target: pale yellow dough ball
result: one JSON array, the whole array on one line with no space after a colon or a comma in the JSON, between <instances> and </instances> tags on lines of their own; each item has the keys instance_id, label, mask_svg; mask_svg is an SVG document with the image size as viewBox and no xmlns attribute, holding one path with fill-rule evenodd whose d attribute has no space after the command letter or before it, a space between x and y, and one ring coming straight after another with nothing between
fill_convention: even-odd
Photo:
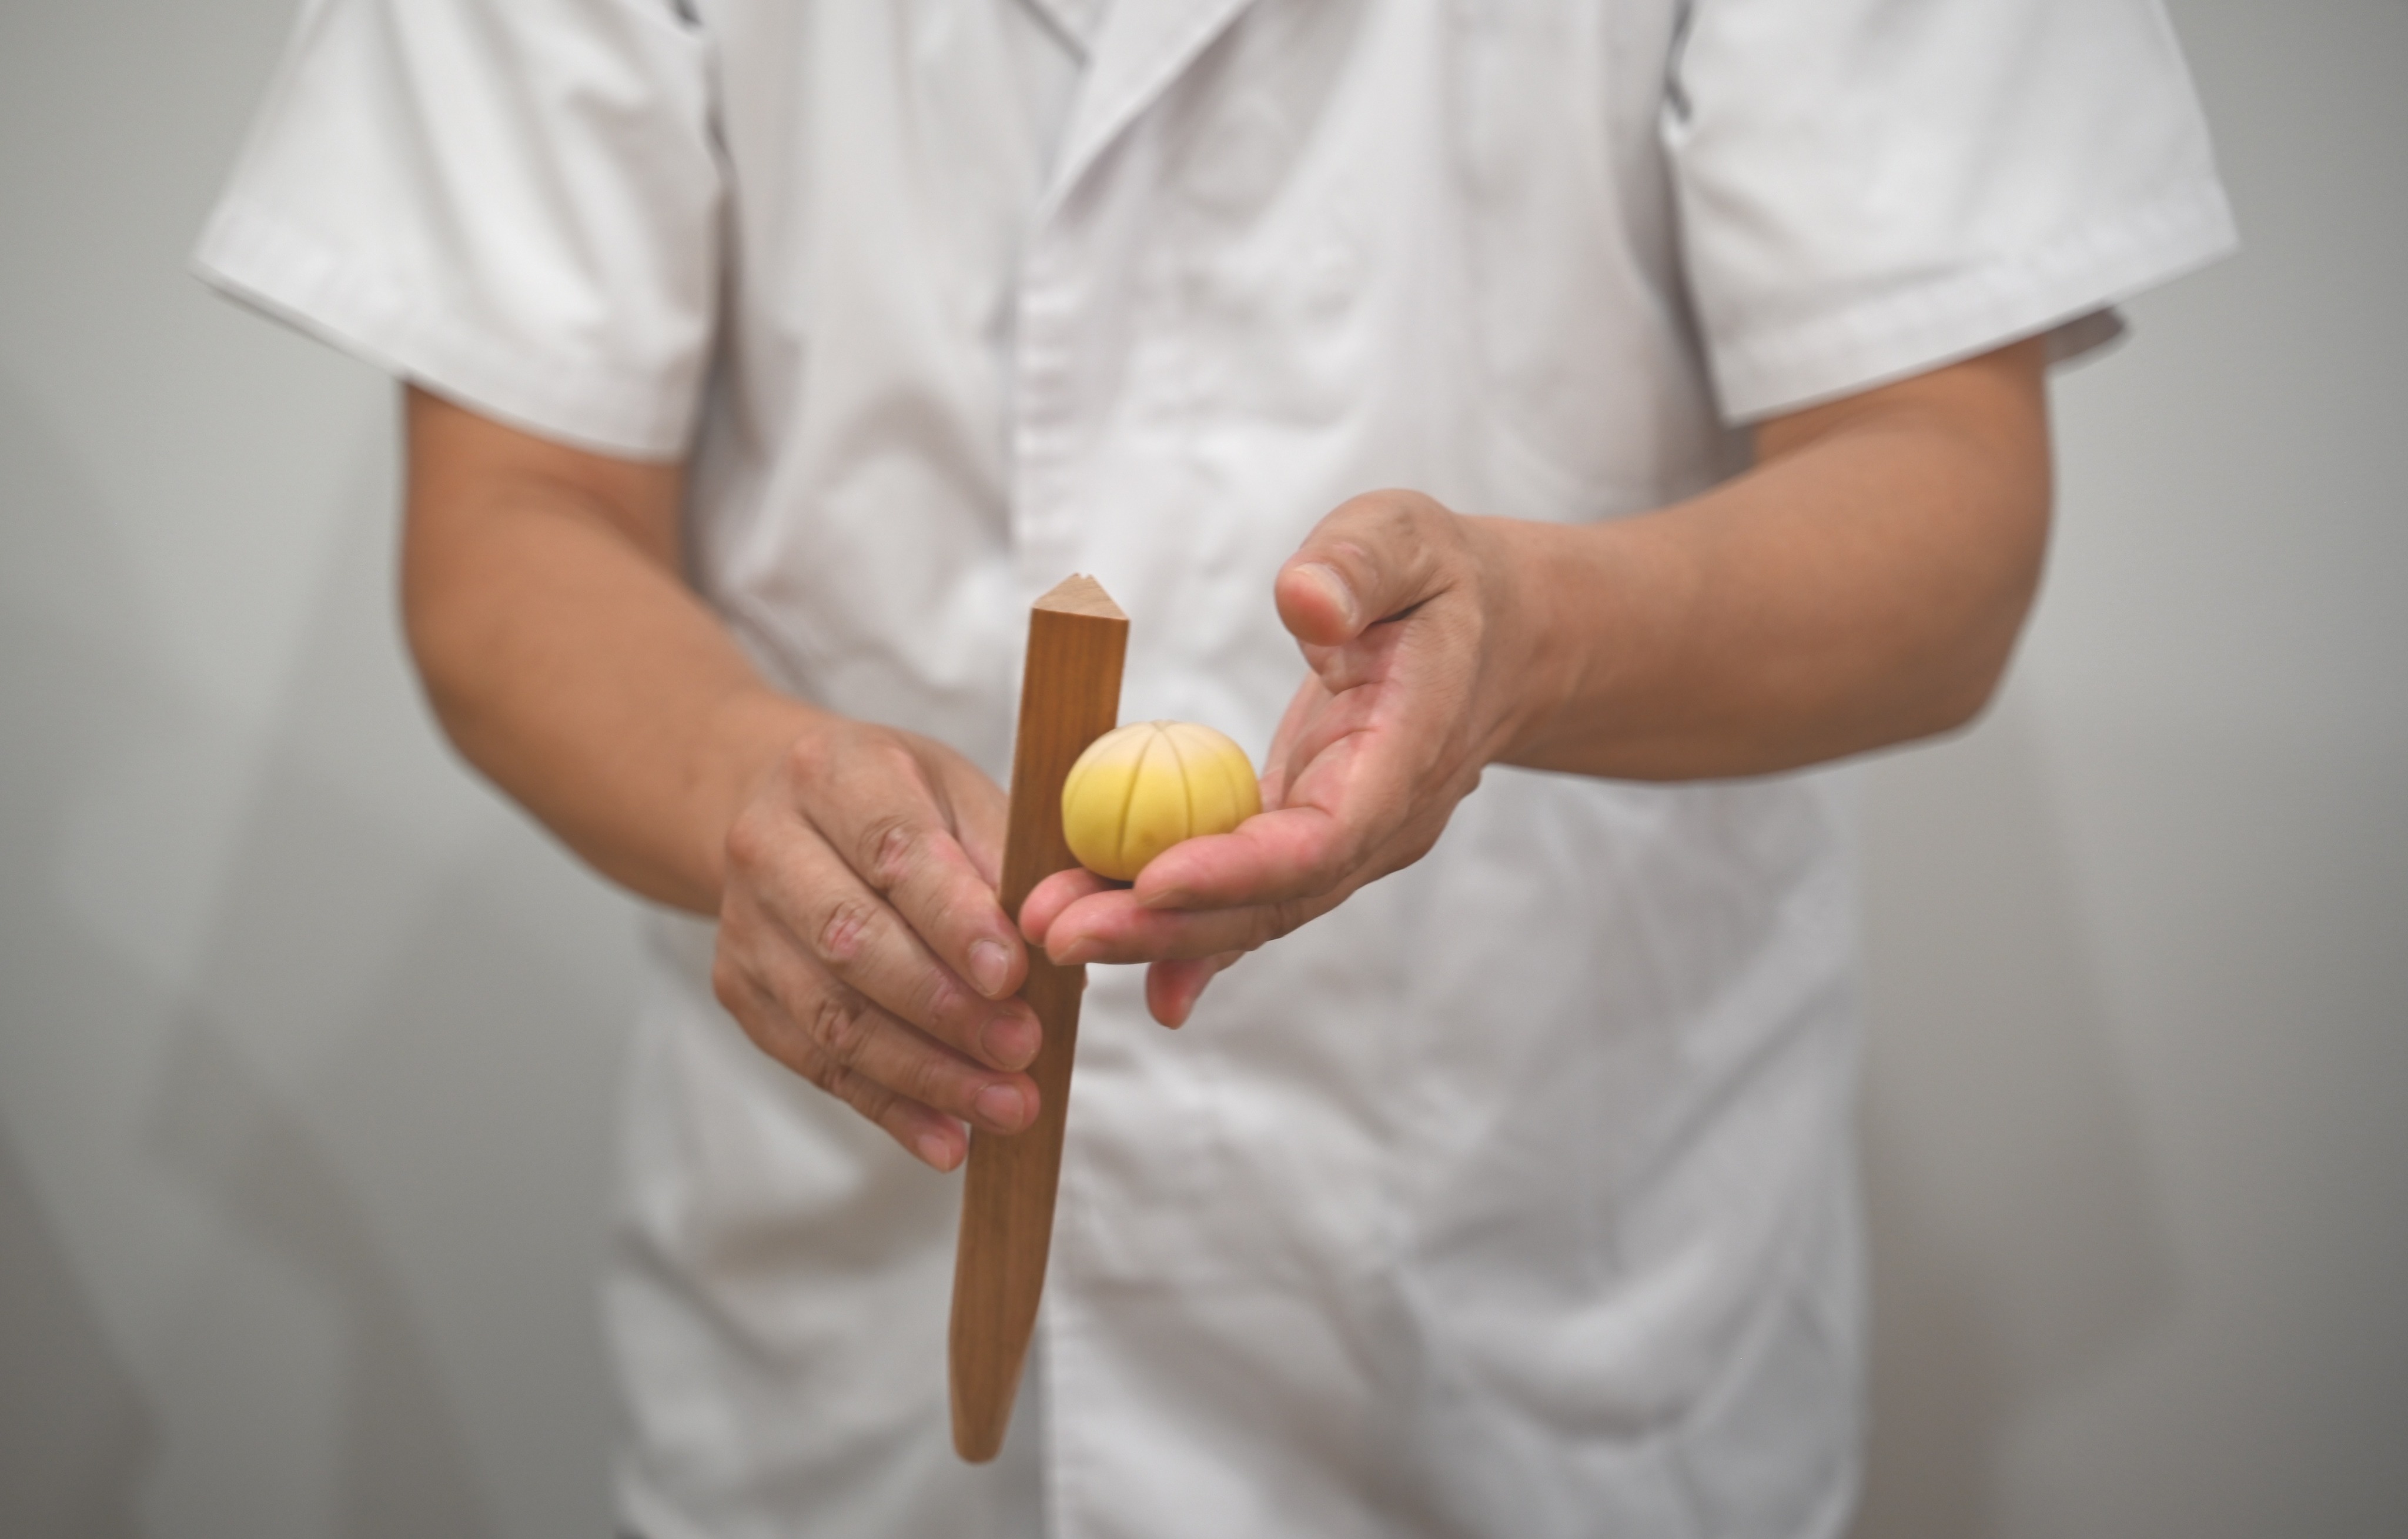
<instances>
[{"instance_id":1,"label":"pale yellow dough ball","mask_svg":"<svg viewBox=\"0 0 2408 1539\"><path fill-rule=\"evenodd\" d=\"M1182 722L1154 721L1125 726L1096 740L1074 764L1064 784L1063 826L1071 852L1085 869L1113 880L1132 880L1155 855L1185 839L1227 832L1260 811L1260 791L1252 765L1236 742L1210 727Z\"/></svg>"}]
</instances>

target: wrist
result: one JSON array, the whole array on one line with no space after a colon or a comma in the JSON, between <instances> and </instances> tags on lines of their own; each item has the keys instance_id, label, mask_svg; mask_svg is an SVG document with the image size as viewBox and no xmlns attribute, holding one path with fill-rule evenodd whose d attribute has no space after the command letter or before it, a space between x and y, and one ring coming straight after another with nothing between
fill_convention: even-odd
<instances>
[{"instance_id":1,"label":"wrist","mask_svg":"<svg viewBox=\"0 0 2408 1539\"><path fill-rule=\"evenodd\" d=\"M837 719L831 713L754 682L732 690L709 711L695 746L689 774L688 863L714 913L723 888L727 836L740 813L762 793L802 738Z\"/></svg>"},{"instance_id":2,"label":"wrist","mask_svg":"<svg viewBox=\"0 0 2408 1539\"><path fill-rule=\"evenodd\" d=\"M1616 597L1615 554L1604 526L1575 525L1467 515L1468 534L1481 555L1484 609L1489 620L1481 687L1488 706L1487 762L1551 769L1550 754L1596 714L1595 702L1609 693L1618 648L1610 634L1625 608Z\"/></svg>"}]
</instances>

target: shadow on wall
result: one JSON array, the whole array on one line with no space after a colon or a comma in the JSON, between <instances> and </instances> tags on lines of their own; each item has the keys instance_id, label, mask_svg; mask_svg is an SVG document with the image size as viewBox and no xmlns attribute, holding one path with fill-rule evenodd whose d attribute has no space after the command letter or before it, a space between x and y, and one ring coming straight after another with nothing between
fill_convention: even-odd
<instances>
[{"instance_id":1,"label":"shadow on wall","mask_svg":"<svg viewBox=\"0 0 2408 1539\"><path fill-rule=\"evenodd\" d=\"M623 913L443 761L409 696L391 631L389 520L351 515L291 654L296 666L265 729L225 722L180 680L98 498L19 392L0 387L0 1057L22 1126L0 1129L0 1534L112 1539L165 1504L182 1532L326 1532L355 1539L495 1532L480 1471L498 1470L534 1532L603 1529L607 1396L589 1299L619 1034L630 981ZM99 1295L81 1288L59 1230L154 1314L122 1359L110 1353Z\"/></svg>"},{"instance_id":2,"label":"shadow on wall","mask_svg":"<svg viewBox=\"0 0 2408 1539\"><path fill-rule=\"evenodd\" d=\"M1856 1539L1987 1539L2030 1526L2000 1509L2000 1471L2021 1417L2078 1386L2171 1311L2176 1286L2172 1253L2158 1215L2058 819L2053 813L2036 723L2011 694L1983 729L1953 743L1873 765L1867 777L1866 850L1870 1043L1863 1119L1874 1314L1870 1464Z\"/></svg>"},{"instance_id":3,"label":"shadow on wall","mask_svg":"<svg viewBox=\"0 0 2408 1539\"><path fill-rule=\"evenodd\" d=\"M250 1249L273 1258L338 1310L340 1434L332 1455L337 1531L349 1539L476 1538L493 1532L492 1485L538 1493L554 1522L604 1525L606 1400L590 1298L607 1165L604 1112L615 1076L619 1015L610 972L576 976L529 918L554 902L552 864L527 860L525 841L497 842L446 863L395 912L363 895L365 913L334 927L311 913L343 891L348 872L395 870L406 861L293 759L279 757L264 774L258 817L222 900L233 922L209 945L207 993L229 1007L180 1022L148 1131L154 1154L228 1220ZM289 1021L309 1008L308 972L290 958L296 934L363 945L372 930L383 947L352 982L333 1044L296 1096L244 1043L233 1022ZM195 1299L192 1327L205 1327L208 1300ZM572 919L594 922L590 904L571 903Z\"/></svg>"},{"instance_id":4,"label":"shadow on wall","mask_svg":"<svg viewBox=\"0 0 2408 1539\"><path fill-rule=\"evenodd\" d=\"M133 1499L136 1479L155 1454L155 1427L129 1375L117 1360L8 1142L0 1136L0 1517L8 1533L29 1539L131 1539L139 1532Z\"/></svg>"},{"instance_id":5,"label":"shadow on wall","mask_svg":"<svg viewBox=\"0 0 2408 1539\"><path fill-rule=\"evenodd\" d=\"M475 1539L491 1532L475 1502L473 1474L391 1267L340 1175L339 1165L208 1017L197 1014L179 1023L168 1058L155 1146L170 1166L213 1199L244 1237L307 1278L317 1295L338 1305L343 1346L335 1531L350 1539L408 1539L435 1533ZM207 1330L208 1320L196 1318L186 1329Z\"/></svg>"},{"instance_id":6,"label":"shadow on wall","mask_svg":"<svg viewBox=\"0 0 2408 1539\"><path fill-rule=\"evenodd\" d=\"M15 575L0 609L0 708L14 724L0 824L8 1027L71 1079L94 1057L159 1044L164 1062L122 1065L165 1087L156 1150L174 1178L198 1183L244 1233L309 1276L349 1318L341 1533L358 1535L486 1532L468 1498L470 1478L389 1274L367 1237L357 1199L286 1105L251 1072L193 986L165 986L157 970L79 924L64 847L123 766L222 734L165 671L161 642L71 455L42 434L27 401L14 397L0 413L7 516L0 554ZM143 1483L156 1474L168 1427L144 1400L202 1400L234 1423L260 1415L242 1383L142 1385L111 1354L32 1185L0 1144L0 1532L39 1539L133 1534ZM296 888L229 894L231 923L307 941L336 881L331 868ZM86 1180L67 1200L108 1204L121 1227L156 1211L160 1192L124 1186L141 1152L108 1149L108 1174ZM358 853L356 839L314 846L329 868ZM182 1330L225 1334L223 1318L194 1317ZM161 851L161 880L173 881L183 852ZM299 841L324 830L282 825Z\"/></svg>"},{"instance_id":7,"label":"shadow on wall","mask_svg":"<svg viewBox=\"0 0 2408 1539\"><path fill-rule=\"evenodd\" d=\"M12 1074L25 1075L25 1056L54 1043L106 1043L112 1023L163 1014L166 1004L155 983L93 947L64 918L54 898L57 832L65 805L93 763L122 743L158 699L161 686L143 670L137 635L113 627L127 597L101 591L122 573L90 491L67 455L39 430L28 400L0 380L0 1024ZM160 1426L136 1378L111 1347L100 1315L42 1199L17 1138L0 1127L0 1532L31 1539L117 1539L138 1532L136 1492L159 1456Z\"/></svg>"}]
</instances>

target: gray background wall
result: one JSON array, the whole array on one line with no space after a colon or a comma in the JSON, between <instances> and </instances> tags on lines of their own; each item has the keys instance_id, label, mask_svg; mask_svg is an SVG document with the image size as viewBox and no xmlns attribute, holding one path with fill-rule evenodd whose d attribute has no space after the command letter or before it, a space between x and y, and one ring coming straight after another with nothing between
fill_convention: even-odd
<instances>
[{"instance_id":1,"label":"gray background wall","mask_svg":"<svg viewBox=\"0 0 2408 1539\"><path fill-rule=\"evenodd\" d=\"M391 391L369 372L208 299L180 266L287 26L289 0L19 2L0 9L0 1532L31 1536L591 1535L604 1532L609 1399L588 1303L629 964L627 911L437 748L400 664L392 618ZM2061 382L2063 520L2047 595L2013 683L1991 719L1952 744L1882 760L1868 776L1873 1046L1865 1124L1878 1301L1875 1436L1863 1539L2408 1532L2408 7L2394 0L2176 0L2249 245L2243 257L2135 306L2136 343Z\"/></svg>"}]
</instances>

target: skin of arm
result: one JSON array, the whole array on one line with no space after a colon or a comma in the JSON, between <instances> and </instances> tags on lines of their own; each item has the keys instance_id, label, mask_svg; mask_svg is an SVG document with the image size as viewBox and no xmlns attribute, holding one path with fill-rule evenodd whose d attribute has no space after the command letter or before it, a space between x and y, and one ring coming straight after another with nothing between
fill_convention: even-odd
<instances>
[{"instance_id":1,"label":"skin of arm","mask_svg":"<svg viewBox=\"0 0 2408 1539\"><path fill-rule=\"evenodd\" d=\"M1274 597L1311 669L1276 734L1264 777L1265 813L1235 831L1166 850L1125 890L1077 870L1048 879L1023 910L1024 931L1060 963L1150 961L1149 1006L1166 1025L1184 1021L1208 978L1238 956L1325 913L1364 884L1419 859L1489 763L1650 781L1739 777L1795 768L1952 730L1978 715L2000 679L2038 585L2053 501L2043 342L2036 338L1844 399L1785 414L1756 428L1757 467L1691 500L1635 518L1576 526L1463 516L1409 491L1371 493L1333 511L1279 572Z\"/></svg>"},{"instance_id":2,"label":"skin of arm","mask_svg":"<svg viewBox=\"0 0 2408 1539\"><path fill-rule=\"evenodd\" d=\"M1489 763L1660 781L1766 773L1946 731L1976 715L1997 683L2037 585L2051 501L2042 352L2035 340L1760 425L1756 469L1686 503L1612 524L1562 525L1460 515L1412 492L1369 493L1331 512L1280 571L1272 595L1310 669L1273 741L1262 814L1231 834L1174 846L1124 889L1074 870L1040 885L1015 926L994 900L1005 806L1001 790L941 743L818 710L769 688L680 571L681 470L570 449L411 390L403 567L404 627L432 708L462 754L603 873L646 896L722 919L714 984L721 1000L761 1048L878 1123L926 1163L949 1171L967 1152L966 1122L1014 1132L1035 1115L1036 1019L1014 996L1025 971L1023 934L1060 961L1150 961L1149 1004L1166 1025L1183 1021L1214 971L1426 852Z\"/></svg>"},{"instance_id":3,"label":"skin of arm","mask_svg":"<svg viewBox=\"0 0 2408 1539\"><path fill-rule=\"evenodd\" d=\"M965 1120L1010 1133L1034 1118L1037 1091L1022 1070L1038 1050L1037 1019L1013 995L1025 974L1025 949L996 899L1005 805L1001 791L958 754L924 738L837 716L772 691L681 575L678 552L683 480L678 467L600 456L513 429L414 388L409 394L401 603L406 635L432 708L460 752L600 871L644 896L721 919L713 981L718 997L764 1051L872 1119L929 1165L948 1171L967 1153Z\"/></svg>"}]
</instances>

